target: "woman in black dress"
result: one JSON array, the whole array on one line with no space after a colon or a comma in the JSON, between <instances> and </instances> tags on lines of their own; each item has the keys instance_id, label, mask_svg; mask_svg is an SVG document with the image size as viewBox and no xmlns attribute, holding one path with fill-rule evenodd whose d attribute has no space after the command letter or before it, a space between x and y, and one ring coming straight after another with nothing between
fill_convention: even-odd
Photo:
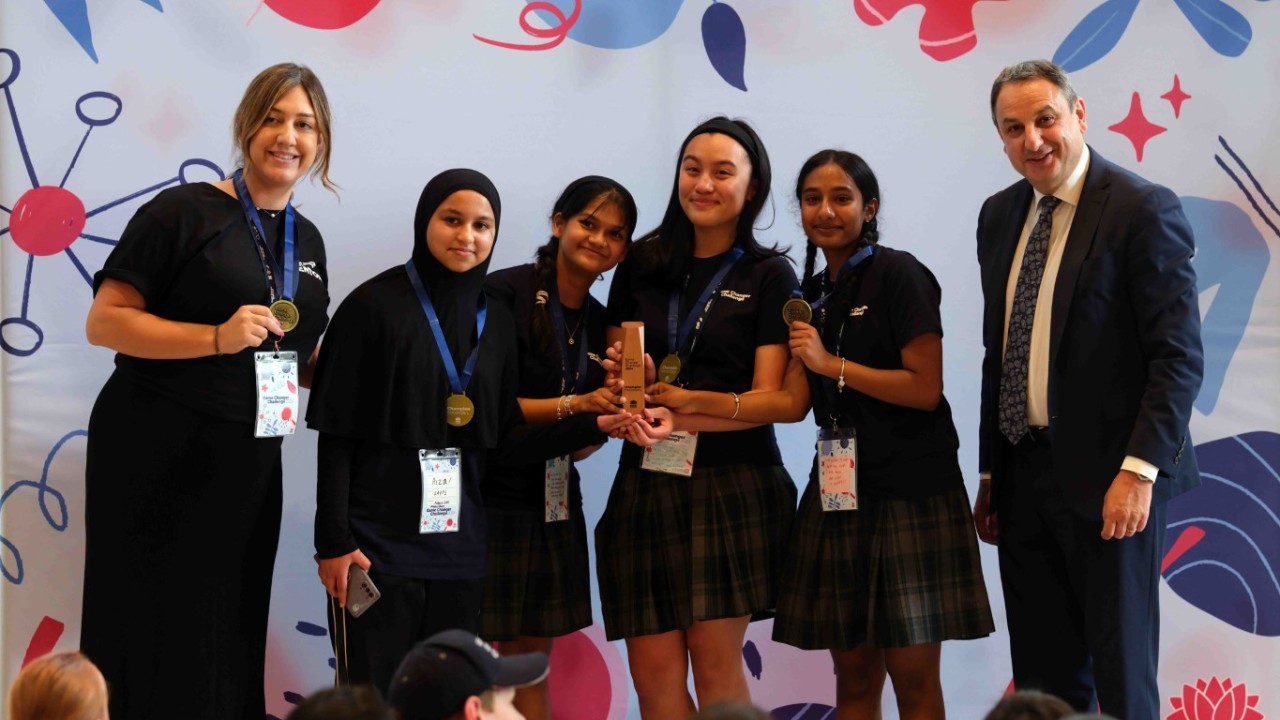
<instances>
[{"instance_id":1,"label":"woman in black dress","mask_svg":"<svg viewBox=\"0 0 1280 720\"><path fill-rule=\"evenodd\" d=\"M646 350L657 360L661 382L649 387L652 403L676 410L675 430L698 432L679 436L648 449L625 445L604 514L596 528L597 568L607 637L626 640L630 668L643 718L686 718L695 708L686 683L691 668L699 705L722 700L749 700L741 651L749 620L771 610L797 491L784 468L770 422L801 420L804 410L784 401L760 406L749 423L736 415L744 394L782 389L789 359L781 307L797 286L794 270L779 250L760 246L751 229L769 193L771 174L765 146L746 122L719 117L698 125L682 143L668 209L659 227L636 242L614 276L608 310L611 340L620 340L624 321L643 321Z\"/></svg>"},{"instance_id":2,"label":"woman in black dress","mask_svg":"<svg viewBox=\"0 0 1280 720\"><path fill-rule=\"evenodd\" d=\"M116 369L101 391L90 417L86 475L86 549L81 648L100 668L111 688L110 714L122 720L180 714L184 717L217 719L265 716L264 669L269 601L282 511L281 443L297 423L297 386L308 384L312 355L328 320L327 272L322 238L314 225L294 209L291 199L296 182L311 173L332 190L328 175L331 117L323 87L308 67L282 63L266 69L251 82L235 114L232 133L244 166L230 179L166 189L139 209L94 281L95 295L85 326L89 342L116 350Z\"/></svg>"},{"instance_id":3,"label":"woman in black dress","mask_svg":"<svg viewBox=\"0 0 1280 720\"><path fill-rule=\"evenodd\" d=\"M606 432L630 423L632 416L581 412L552 425L520 424L515 320L506 304L489 301L482 288L499 226L501 207L497 191L486 176L473 170L455 169L439 173L425 186L416 209L411 259L364 282L339 305L326 336L307 413L307 426L320 431L315 541L321 581L333 600L330 621L338 658L352 683L368 682L387 694L398 664L416 642L444 629L478 631L486 565L487 524L480 486L490 456L508 464L540 461L604 441ZM356 618L342 611L352 564L367 570L382 597Z\"/></svg>"},{"instance_id":4,"label":"woman in black dress","mask_svg":"<svg viewBox=\"0 0 1280 720\"><path fill-rule=\"evenodd\" d=\"M812 306L811 323L795 319L790 330L790 350L807 368L815 422L819 425L817 455L799 507L779 596L773 638L804 649L829 649L835 664L839 718L878 718L886 673L891 678L901 718L943 718L944 710L939 673L941 640L984 637L994 631L969 504L957 458L958 440L948 403L942 393L942 335L939 285L930 271L909 253L878 245L879 185L873 172L861 157L844 151L824 150L805 161L795 185L807 242L804 296ZM815 275L814 263L820 249L827 267Z\"/></svg>"}]
</instances>

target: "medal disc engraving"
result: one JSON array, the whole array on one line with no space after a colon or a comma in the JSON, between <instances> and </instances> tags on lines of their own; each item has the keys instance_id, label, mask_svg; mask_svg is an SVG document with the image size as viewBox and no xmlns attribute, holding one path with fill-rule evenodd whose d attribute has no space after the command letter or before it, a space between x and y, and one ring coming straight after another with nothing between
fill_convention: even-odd
<instances>
[{"instance_id":1,"label":"medal disc engraving","mask_svg":"<svg viewBox=\"0 0 1280 720\"><path fill-rule=\"evenodd\" d=\"M782 315L784 320L788 326L792 323L798 321L806 323L810 323L812 319L812 310L810 305L804 300L800 298L791 298L784 303L782 310Z\"/></svg>"},{"instance_id":2,"label":"medal disc engraving","mask_svg":"<svg viewBox=\"0 0 1280 720\"><path fill-rule=\"evenodd\" d=\"M679 375L681 368L681 360L676 354L670 354L663 359L658 368L658 378L661 382L670 383L674 381Z\"/></svg>"},{"instance_id":3,"label":"medal disc engraving","mask_svg":"<svg viewBox=\"0 0 1280 720\"><path fill-rule=\"evenodd\" d=\"M446 402L446 420L449 425L459 427L466 425L472 420L475 412L474 404L467 396L460 394L452 394Z\"/></svg>"},{"instance_id":4,"label":"medal disc engraving","mask_svg":"<svg viewBox=\"0 0 1280 720\"><path fill-rule=\"evenodd\" d=\"M276 318L284 332L289 332L296 328L298 324L300 315L297 306L291 301L284 299L280 299L273 303L269 309L272 315Z\"/></svg>"}]
</instances>

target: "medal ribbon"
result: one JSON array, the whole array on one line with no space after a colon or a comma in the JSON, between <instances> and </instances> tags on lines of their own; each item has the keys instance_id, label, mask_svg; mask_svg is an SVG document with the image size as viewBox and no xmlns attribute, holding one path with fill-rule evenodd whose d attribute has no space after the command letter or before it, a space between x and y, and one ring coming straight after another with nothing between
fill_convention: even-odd
<instances>
[{"instance_id":1,"label":"medal ribbon","mask_svg":"<svg viewBox=\"0 0 1280 720\"><path fill-rule=\"evenodd\" d=\"M477 340L464 366L460 377L446 340L444 336L438 316L426 291L425 286L411 258L405 265L407 273L430 325L444 365L451 389L454 394L465 394L465 390L473 373L479 354L480 340L484 331L487 309L485 293L480 291L477 298Z\"/></svg>"},{"instance_id":2,"label":"medal ribbon","mask_svg":"<svg viewBox=\"0 0 1280 720\"><path fill-rule=\"evenodd\" d=\"M817 309L833 296L840 284L846 277L850 277L855 269L871 257L874 253L875 245L866 245L849 258L841 267L837 274L837 278L831 290L824 294L812 304L812 309ZM832 430L838 428L838 400L839 394L836 380L825 376L820 376L820 381L830 409L834 412L829 415L832 425ZM833 347L827 347L825 342L826 328L821 328L825 347L834 354L839 355L839 350L842 344L843 334L848 316L842 318L836 334L835 342ZM824 282L827 277L824 273Z\"/></svg>"},{"instance_id":3,"label":"medal ribbon","mask_svg":"<svg viewBox=\"0 0 1280 720\"><path fill-rule=\"evenodd\" d=\"M262 263L269 291L269 302L274 302L279 297L291 301L296 294L299 278L295 256L295 221L294 210L290 199L285 208L284 267L282 274L271 249L265 238L265 231L252 201L243 177L243 169L237 169L232 177L237 196L241 203L244 214L252 232Z\"/></svg>"},{"instance_id":4,"label":"medal ribbon","mask_svg":"<svg viewBox=\"0 0 1280 720\"><path fill-rule=\"evenodd\" d=\"M714 295L733 266L744 254L743 248L735 246L728 254L690 310L677 334L678 311L681 291L673 290L670 296L668 322L668 353L679 355L679 351L693 335L692 343L687 354L691 355L702 326L714 302ZM700 313L696 312L700 305L702 309Z\"/></svg>"},{"instance_id":5,"label":"medal ribbon","mask_svg":"<svg viewBox=\"0 0 1280 720\"><path fill-rule=\"evenodd\" d=\"M811 304L811 309L818 310L833 295L840 282L844 278L862 263L874 254L875 245L866 245L853 254L841 267L838 272L836 281L831 290L821 296ZM798 290L792 294L798 297L800 291Z\"/></svg>"},{"instance_id":6,"label":"medal ribbon","mask_svg":"<svg viewBox=\"0 0 1280 720\"><path fill-rule=\"evenodd\" d=\"M575 370L571 373L568 364L569 351L567 323L565 319L557 288L554 284L550 293L550 308L553 330L560 351L562 372L561 393L565 393L567 389L572 388L572 394L582 394L585 389L587 374L585 370L588 360L588 318L590 303L590 297L585 299L582 311L582 318L579 324L582 328L582 340L580 344L578 361Z\"/></svg>"}]
</instances>

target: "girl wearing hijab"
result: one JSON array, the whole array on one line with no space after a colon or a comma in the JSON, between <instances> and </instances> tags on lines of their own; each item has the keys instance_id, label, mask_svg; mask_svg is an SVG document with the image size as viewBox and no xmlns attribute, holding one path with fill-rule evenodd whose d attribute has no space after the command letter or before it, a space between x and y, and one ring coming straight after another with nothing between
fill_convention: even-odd
<instances>
[{"instance_id":1,"label":"girl wearing hijab","mask_svg":"<svg viewBox=\"0 0 1280 720\"><path fill-rule=\"evenodd\" d=\"M490 449L502 460L555 457L605 440L605 433L632 422L632 416L582 412L550 426L521 425L514 321L506 305L488 301L482 287L499 226L501 206L497 191L485 175L467 168L442 171L425 186L416 209L411 259L364 282L341 303L326 334L307 415L308 426L319 431L317 504L315 538L320 579L332 598L330 623L341 670L347 669L350 683L368 682L386 694L397 666L414 643L444 629L478 630L486 560L487 525L479 488ZM365 569L382 596L355 618L344 611L351 565Z\"/></svg>"},{"instance_id":2,"label":"girl wearing hijab","mask_svg":"<svg viewBox=\"0 0 1280 720\"><path fill-rule=\"evenodd\" d=\"M846 151L824 150L807 159L798 176L795 191L807 240L804 296L812 306L809 321L797 319L790 329L790 352L806 366L818 435L818 452L801 502L781 583L773 639L802 648L829 650L835 665L839 717L878 718L886 675L891 678L901 718L941 718L945 715L940 678L941 641L988 636L994 630L967 496L957 458L958 438L942 388L942 334L939 285L931 272L909 253L878 245L878 217L881 201L876 175L862 158ZM817 250L825 257L825 269L814 274Z\"/></svg>"},{"instance_id":3,"label":"girl wearing hijab","mask_svg":"<svg viewBox=\"0 0 1280 720\"><path fill-rule=\"evenodd\" d=\"M94 280L94 298L85 324L88 342L116 350L115 370L100 392L90 417L86 470L86 541L81 649L100 668L111 688L110 714L118 720L176 715L200 720L265 716L263 684L271 587L282 513L282 441L297 426L298 386L307 386L315 347L328 322L327 257L319 230L294 207L293 190L309 174L330 189L331 113L321 81L305 66L285 62L265 69L251 81L233 117L233 139L244 166L220 182L184 184L159 193L137 211Z\"/></svg>"},{"instance_id":4,"label":"girl wearing hijab","mask_svg":"<svg viewBox=\"0 0 1280 720\"><path fill-rule=\"evenodd\" d=\"M552 422L584 412L616 413L622 399L602 384L605 376L601 363L606 343L604 307L589 294L590 285L625 257L637 219L637 207L630 193L616 181L600 176L585 176L566 186L552 209L552 237L536 251L536 262L491 273L486 286L492 296L511 308L516 316L520 362L519 403L527 422ZM481 637L500 643L501 654L550 653L553 639L592 624L588 549L579 475L574 463L599 447L590 445L570 455L515 467L492 463L482 485L490 527L488 565ZM551 716L546 681L516 691L516 706L528 720L543 720Z\"/></svg>"},{"instance_id":5,"label":"girl wearing hijab","mask_svg":"<svg viewBox=\"0 0 1280 720\"><path fill-rule=\"evenodd\" d=\"M780 392L747 423L738 416L742 394L781 389L788 366L787 329L780 310L797 286L795 274L781 251L760 246L751 229L769 193L771 176L768 154L754 130L744 121L718 117L696 126L681 146L672 193L662 224L636 242L611 283L608 311L611 341L621 339L623 321L643 321L646 350L659 361L659 381L648 389L652 402L674 410L675 431L698 431L673 437L648 451L625 445L605 511L596 529L597 567L606 632L609 639L626 638L630 668L643 718L685 718L695 710L686 682L691 665L699 706L722 700L750 700L740 653L749 619L774 607L775 587L796 498L795 486L784 469L770 422L799 421L805 413Z\"/></svg>"}]
</instances>

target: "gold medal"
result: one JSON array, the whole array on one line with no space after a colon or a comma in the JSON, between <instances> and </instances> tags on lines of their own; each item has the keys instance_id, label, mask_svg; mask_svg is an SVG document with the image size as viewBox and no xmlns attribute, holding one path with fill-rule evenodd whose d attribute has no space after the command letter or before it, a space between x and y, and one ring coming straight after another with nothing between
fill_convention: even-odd
<instances>
[{"instance_id":1,"label":"gold medal","mask_svg":"<svg viewBox=\"0 0 1280 720\"><path fill-rule=\"evenodd\" d=\"M466 396L462 394L452 394L446 401L446 420L449 425L459 427L466 425L472 420L475 410L473 402Z\"/></svg>"},{"instance_id":2,"label":"gold medal","mask_svg":"<svg viewBox=\"0 0 1280 720\"><path fill-rule=\"evenodd\" d=\"M681 368L681 361L677 354L670 354L661 361L658 370L658 378L661 382L668 383L672 383L679 375Z\"/></svg>"},{"instance_id":3,"label":"gold medal","mask_svg":"<svg viewBox=\"0 0 1280 720\"><path fill-rule=\"evenodd\" d=\"M810 305L804 299L798 298L791 298L785 302L781 312L785 323L789 326L794 322L798 321L806 323L810 323L812 319L812 310Z\"/></svg>"},{"instance_id":4,"label":"gold medal","mask_svg":"<svg viewBox=\"0 0 1280 720\"><path fill-rule=\"evenodd\" d=\"M299 311L296 305L288 299L280 299L271 304L269 309L272 315L276 318L284 332L289 332L293 330L297 327L299 320Z\"/></svg>"}]
</instances>

